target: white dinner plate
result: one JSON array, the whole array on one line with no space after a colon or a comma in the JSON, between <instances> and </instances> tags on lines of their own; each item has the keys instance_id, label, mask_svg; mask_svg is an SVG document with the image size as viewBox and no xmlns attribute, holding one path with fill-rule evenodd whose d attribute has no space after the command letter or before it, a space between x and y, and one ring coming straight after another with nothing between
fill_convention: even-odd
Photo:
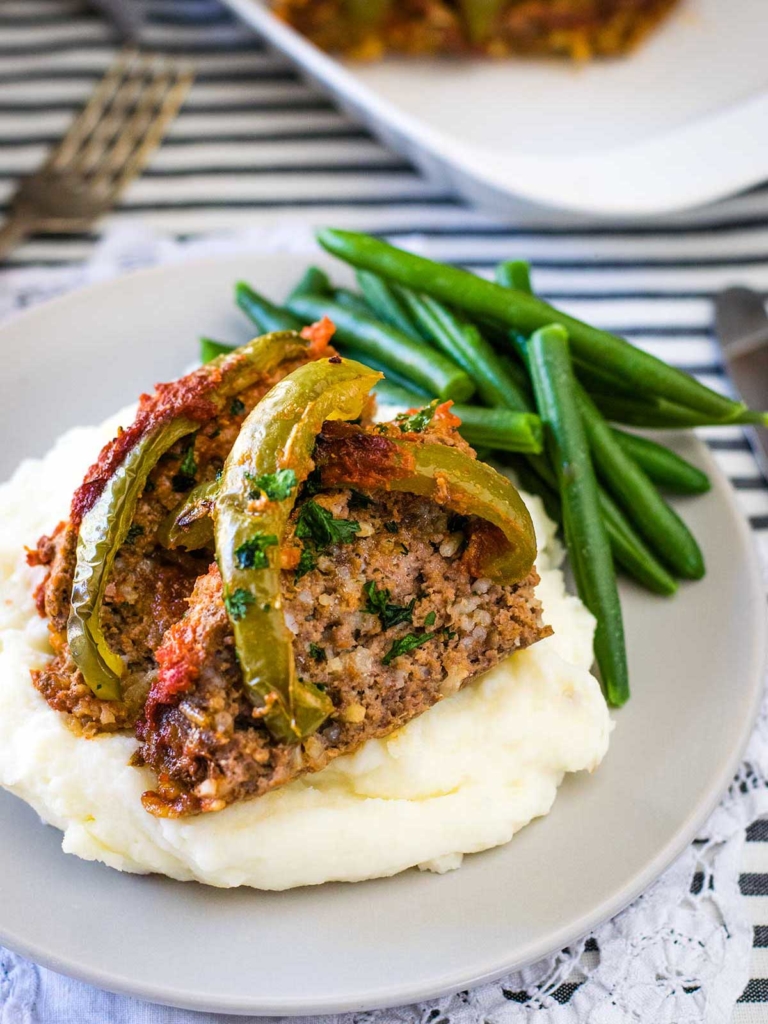
<instances>
[{"instance_id":1,"label":"white dinner plate","mask_svg":"<svg viewBox=\"0 0 768 1024\"><path fill-rule=\"evenodd\" d=\"M764 58L768 32L768 4L763 0L682 0L681 6L637 51L622 59L597 61L582 66L554 60L388 59L378 63L352 63L325 54L271 14L267 0L224 0L250 24L392 148L407 156L438 181L497 213L516 208L513 197L583 213L634 217L680 210L724 197L768 179L768 61Z\"/></svg>"},{"instance_id":2,"label":"white dinner plate","mask_svg":"<svg viewBox=\"0 0 768 1024\"><path fill-rule=\"evenodd\" d=\"M622 584L633 697L618 714L608 757L592 778L584 773L566 779L550 816L527 827L505 847L467 857L461 870L440 876L412 870L390 879L298 889L282 893L218 889L152 876L133 876L63 854L58 831L42 825L33 811L8 793L0 793L0 943L45 965L108 989L192 1009L277 1015L326 1013L406 1003L453 991L496 977L564 946L616 912L647 886L694 837L734 774L759 704L765 643L764 597L747 526L737 510L729 486L695 438L677 437L675 447L713 474L712 492L680 506L703 546L709 573L701 583L684 585L673 601L655 597L629 584ZM159 381L176 376L196 358L199 335L243 342L249 335L247 323L232 302L232 284L242 277L279 300L305 267L296 256L230 257L140 272L72 294L23 314L0 329L3 371L0 411L0 479L7 477L21 457L42 455L58 435L77 424L97 423ZM342 282L350 277L336 264L333 275Z\"/></svg>"}]
</instances>

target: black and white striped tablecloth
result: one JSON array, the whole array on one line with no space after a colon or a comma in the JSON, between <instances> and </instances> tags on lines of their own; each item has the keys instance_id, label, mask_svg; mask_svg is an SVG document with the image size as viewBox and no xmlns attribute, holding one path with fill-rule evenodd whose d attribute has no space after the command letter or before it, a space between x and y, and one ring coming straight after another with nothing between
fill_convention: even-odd
<instances>
[{"instance_id":1,"label":"black and white striped tablecloth","mask_svg":"<svg viewBox=\"0 0 768 1024\"><path fill-rule=\"evenodd\" d=\"M336 109L319 91L301 81L282 58L267 50L215 0L148 0L149 19L144 40L148 46L192 58L198 74L191 95L162 148L102 228L139 221L160 232L186 238L213 231L272 226L299 216L310 225L331 224L382 233L395 240L418 232L430 255L483 270L502 258L529 258L539 293L576 315L617 332L718 389L729 390L711 329L713 293L730 283L744 283L768 293L768 185L700 212L632 226L598 223L535 211L521 204L518 216L506 222L470 209L423 178ZM79 0L0 0L0 207L5 211L16 177L37 167L49 145L56 141L115 53L116 43L108 27ZM739 1024L768 1021L768 822L759 822L750 829L741 883L752 910L755 929L752 977L733 1018ZM718 428L703 432L735 487L739 503L768 556L768 492L739 428ZM56 266L88 258L99 236L98 232L29 240L11 257L10 266Z\"/></svg>"}]
</instances>

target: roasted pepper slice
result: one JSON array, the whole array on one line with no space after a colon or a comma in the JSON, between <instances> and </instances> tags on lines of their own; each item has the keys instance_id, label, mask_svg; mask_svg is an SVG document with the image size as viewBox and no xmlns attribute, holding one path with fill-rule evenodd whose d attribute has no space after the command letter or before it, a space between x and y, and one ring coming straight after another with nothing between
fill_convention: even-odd
<instances>
[{"instance_id":1,"label":"roasted pepper slice","mask_svg":"<svg viewBox=\"0 0 768 1024\"><path fill-rule=\"evenodd\" d=\"M159 526L156 539L165 547L171 549L181 547L189 551L195 551L207 546L213 541L213 523L212 519L213 505L219 487L217 479L199 484L193 488L177 507L172 510Z\"/></svg>"},{"instance_id":2,"label":"roasted pepper slice","mask_svg":"<svg viewBox=\"0 0 768 1024\"><path fill-rule=\"evenodd\" d=\"M81 519L67 633L71 653L87 684L96 695L107 700L119 699L121 692L120 681L124 668L121 658L109 648L101 627L100 615L105 589L115 557L128 532L138 500L144 489L148 475L159 459L178 439L200 428L200 418L184 414L165 416L157 423L149 419L145 430L125 453ZM200 373L209 374L206 380L211 386L204 391L206 418L215 415L231 397L257 381L262 374L272 371L283 361L302 358L309 349L311 343L292 332L277 332L256 339L208 364Z\"/></svg>"},{"instance_id":3,"label":"roasted pepper slice","mask_svg":"<svg viewBox=\"0 0 768 1024\"><path fill-rule=\"evenodd\" d=\"M391 428L382 427L381 433L372 433L348 427L324 434L317 447L316 456L323 486L352 486L361 490L385 489L422 495L461 514L477 516L499 528L496 537L488 536L476 555L478 573L504 585L514 584L525 578L532 568L537 551L534 529L530 515L520 496L508 479L489 466L457 448L438 443L397 437Z\"/></svg>"},{"instance_id":4,"label":"roasted pepper slice","mask_svg":"<svg viewBox=\"0 0 768 1024\"><path fill-rule=\"evenodd\" d=\"M291 634L286 625L282 608L280 568L280 545L301 483L313 468L312 452L325 420L359 418L369 391L382 376L359 363L335 357L303 365L273 387L246 419L233 448L225 463L214 508L214 524L217 559L224 586L225 603L233 628L237 653L248 693L276 740L296 743L316 730L334 709L330 699L313 683L297 679Z\"/></svg>"}]
</instances>

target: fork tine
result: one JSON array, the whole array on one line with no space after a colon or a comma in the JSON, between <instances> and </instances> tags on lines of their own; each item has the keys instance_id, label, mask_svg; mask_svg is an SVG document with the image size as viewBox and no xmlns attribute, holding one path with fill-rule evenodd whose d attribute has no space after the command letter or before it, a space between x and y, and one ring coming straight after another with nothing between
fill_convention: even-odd
<instances>
[{"instance_id":1,"label":"fork tine","mask_svg":"<svg viewBox=\"0 0 768 1024\"><path fill-rule=\"evenodd\" d=\"M71 161L71 169L77 173L86 175L94 171L104 158L111 143L121 135L132 111L140 100L144 89L143 74L144 74L142 62L132 68L119 85L92 131Z\"/></svg>"},{"instance_id":2,"label":"fork tine","mask_svg":"<svg viewBox=\"0 0 768 1024\"><path fill-rule=\"evenodd\" d=\"M92 94L85 107L71 125L60 142L49 155L44 165L47 170L64 171L100 120L119 87L120 82L133 64L137 55L135 50L126 50L112 63Z\"/></svg>"},{"instance_id":3,"label":"fork tine","mask_svg":"<svg viewBox=\"0 0 768 1024\"><path fill-rule=\"evenodd\" d=\"M115 195L118 196L132 179L141 172L152 156L179 110L196 76L190 68L178 68L168 61L169 86L160 97L160 101L154 114L137 137L132 153L127 158L115 181Z\"/></svg>"},{"instance_id":4,"label":"fork tine","mask_svg":"<svg viewBox=\"0 0 768 1024\"><path fill-rule=\"evenodd\" d=\"M120 173L136 147L143 137L162 103L163 98L173 81L173 71L149 66L150 77L143 82L130 116L124 118L119 131L115 133L114 143L110 149L104 151L98 165L93 168L95 180L101 181L110 176L114 177Z\"/></svg>"}]
</instances>

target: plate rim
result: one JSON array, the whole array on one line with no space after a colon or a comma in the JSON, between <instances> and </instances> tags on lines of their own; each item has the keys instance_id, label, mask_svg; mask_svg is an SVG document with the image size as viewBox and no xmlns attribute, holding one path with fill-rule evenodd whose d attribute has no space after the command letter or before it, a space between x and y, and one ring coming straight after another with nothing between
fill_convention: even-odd
<instances>
[{"instance_id":1,"label":"plate rim","mask_svg":"<svg viewBox=\"0 0 768 1024\"><path fill-rule=\"evenodd\" d=\"M0 927L0 944L40 965L105 990L189 1010L260 1016L301 1016L352 1012L407 1005L435 998L492 981L520 969L577 940L602 923L619 914L678 858L708 819L733 780L751 736L763 700L765 671L768 667L768 616L762 615L762 628L751 635L749 701L733 751L698 803L679 826L673 838L620 891L574 921L526 948L524 955L497 961L482 971L472 969L463 974L429 979L429 983L397 989L390 981L364 999L336 997L319 1000L295 995L258 1004L236 997L207 1001L204 990L192 994L156 985L118 979L102 969L79 965L77 960L45 951L38 944L25 942ZM300 261L306 257L301 253L254 253L247 250L143 268L102 281L93 282L21 312L0 324L0 344L6 329L33 320L43 308L49 312L86 299L93 293L119 287L128 278L135 280L181 269L186 271L251 259L269 260L271 256ZM750 597L765 605L765 594L753 532L737 504L733 489L704 441L695 437L696 454L711 476L713 489L720 491L744 555L749 581ZM325 254L314 253L315 262L335 263ZM677 432L669 431L667 435L673 438Z\"/></svg>"},{"instance_id":2,"label":"plate rim","mask_svg":"<svg viewBox=\"0 0 768 1024\"><path fill-rule=\"evenodd\" d=\"M603 217L645 218L688 211L746 190L760 183L768 174L768 147L759 143L757 128L768 120L768 90L637 143L619 146L594 156L514 158L508 163L487 160L487 150L469 148L399 107L353 76L343 63L318 48L268 9L264 0L223 0L233 11L312 78L318 81L380 137L386 130L385 144L413 159L426 161L469 199L487 208L496 200L523 200L562 212ZM665 166L660 193L655 199L645 174L643 190L633 186L644 166ZM714 158L728 148L752 156L726 165Z\"/></svg>"}]
</instances>

